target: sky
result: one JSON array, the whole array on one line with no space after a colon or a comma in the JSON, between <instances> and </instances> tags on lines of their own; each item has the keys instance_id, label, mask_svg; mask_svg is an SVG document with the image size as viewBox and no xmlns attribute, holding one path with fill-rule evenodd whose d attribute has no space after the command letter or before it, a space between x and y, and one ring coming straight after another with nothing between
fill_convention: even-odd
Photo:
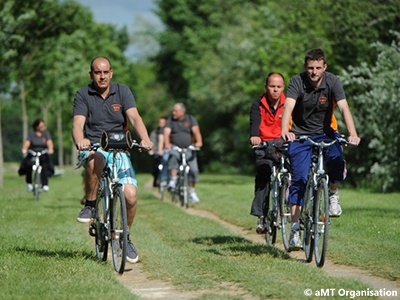
<instances>
[{"instance_id":1,"label":"sky","mask_svg":"<svg viewBox=\"0 0 400 300\"><path fill-rule=\"evenodd\" d=\"M85 6L89 7L93 14L95 21L105 23L111 23L118 26L119 28L126 25L129 33L132 33L133 23L137 16L148 19L155 23L159 23L157 16L151 10L157 8L153 0L76 0L80 3ZM132 58L134 58L138 51L135 47L131 46L126 50L126 55Z\"/></svg>"}]
</instances>

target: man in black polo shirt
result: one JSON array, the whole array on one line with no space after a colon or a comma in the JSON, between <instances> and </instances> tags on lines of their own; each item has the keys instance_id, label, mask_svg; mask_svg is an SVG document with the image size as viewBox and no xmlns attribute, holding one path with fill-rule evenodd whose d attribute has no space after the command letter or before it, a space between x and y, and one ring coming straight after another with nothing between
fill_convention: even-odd
<instances>
[{"instance_id":1,"label":"man in black polo shirt","mask_svg":"<svg viewBox=\"0 0 400 300\"><path fill-rule=\"evenodd\" d=\"M180 157L180 153L172 150L174 145L182 148L186 148L193 144L194 146L198 148L202 147L202 137L199 126L195 118L191 115L186 114L186 109L184 103L176 103L173 108L172 116L168 117L164 131L165 148L170 151L169 164L169 168L171 175L170 181L167 188L173 189L175 187L177 179L177 170L179 166ZM198 180L199 174L196 153L193 151L188 151L187 159L190 169L189 177L190 191L190 200L194 203L200 202L195 190L195 185Z\"/></svg>"},{"instance_id":2,"label":"man in black polo shirt","mask_svg":"<svg viewBox=\"0 0 400 300\"><path fill-rule=\"evenodd\" d=\"M306 54L304 64L305 71L293 77L290 81L286 94L286 99L282 119L281 135L286 140L294 140L296 136L307 135L318 141L328 138L334 139L338 134L336 125L332 125L334 108L337 106L344 120L349 136L349 142L356 145L360 142L346 98L345 93L338 77L326 71L327 66L325 52L321 49L312 49ZM307 177L312 151L312 145L308 142L302 143L293 143L289 145L288 153L291 161L292 175L292 181L289 191L289 201L291 205L292 229L290 241L290 246L294 251L301 248L299 219L301 208L304 204L304 196ZM329 207L331 217L338 217L342 212L339 201L338 190L339 182L344 180L346 171L341 146L337 142L327 150L325 157L330 183L330 209Z\"/></svg>"},{"instance_id":3,"label":"man in black polo shirt","mask_svg":"<svg viewBox=\"0 0 400 300\"><path fill-rule=\"evenodd\" d=\"M99 179L105 164L110 163L111 155L99 148L96 152L82 151L93 143L98 143L104 131L123 131L128 129L128 120L136 131L141 140L141 145L148 146L151 150L152 145L146 128L136 107L136 103L131 91L127 86L116 83L111 83L113 72L110 61L104 57L97 57L91 62L89 75L92 81L89 85L83 87L76 92L73 109L73 126L72 133L75 145L79 151L79 159L86 159L84 178L85 184L85 206L78 215L77 222L89 222L92 216L95 204ZM124 184L124 194L126 202L128 229L132 225L136 211L137 197L137 183L134 171L128 153L122 153L123 157L118 173L119 183ZM136 263L140 258L129 237L127 251L127 260L132 263Z\"/></svg>"}]
</instances>

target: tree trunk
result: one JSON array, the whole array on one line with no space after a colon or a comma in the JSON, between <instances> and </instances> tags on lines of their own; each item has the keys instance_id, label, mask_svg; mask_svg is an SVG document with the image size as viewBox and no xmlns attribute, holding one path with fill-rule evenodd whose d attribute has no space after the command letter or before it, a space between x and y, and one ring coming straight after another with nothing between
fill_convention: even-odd
<instances>
[{"instance_id":1,"label":"tree trunk","mask_svg":"<svg viewBox=\"0 0 400 300\"><path fill-rule=\"evenodd\" d=\"M21 79L19 80L20 90L21 103L22 113L22 123L23 121L22 128L22 144L27 137L28 135L28 119L26 101L26 94L25 87L23 79Z\"/></svg>"},{"instance_id":2,"label":"tree trunk","mask_svg":"<svg viewBox=\"0 0 400 300\"><path fill-rule=\"evenodd\" d=\"M4 160L3 149L2 134L1 117L1 102L0 105L0 188L3 188L4 180Z\"/></svg>"},{"instance_id":3,"label":"tree trunk","mask_svg":"<svg viewBox=\"0 0 400 300\"><path fill-rule=\"evenodd\" d=\"M61 103L58 107L57 112L57 126L58 146L58 160L60 169L63 169L64 167L64 158L63 143L63 139L62 120L62 114Z\"/></svg>"}]
</instances>

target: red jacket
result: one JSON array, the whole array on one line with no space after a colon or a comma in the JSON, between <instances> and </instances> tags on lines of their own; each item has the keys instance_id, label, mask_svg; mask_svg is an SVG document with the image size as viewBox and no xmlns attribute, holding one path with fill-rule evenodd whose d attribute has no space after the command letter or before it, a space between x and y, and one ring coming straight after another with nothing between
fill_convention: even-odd
<instances>
[{"instance_id":1,"label":"red jacket","mask_svg":"<svg viewBox=\"0 0 400 300\"><path fill-rule=\"evenodd\" d=\"M262 141L266 141L278 138L281 136L281 122L283 109L286 97L282 92L280 99L275 115L271 112L270 107L266 98L266 94L262 95L261 97L253 102L250 113L250 136L259 136Z\"/></svg>"}]
</instances>

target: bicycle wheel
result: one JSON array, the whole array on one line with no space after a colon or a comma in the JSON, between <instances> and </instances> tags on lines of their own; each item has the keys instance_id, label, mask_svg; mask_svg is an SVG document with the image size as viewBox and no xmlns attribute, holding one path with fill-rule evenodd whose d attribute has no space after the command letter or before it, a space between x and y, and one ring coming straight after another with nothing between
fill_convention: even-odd
<instances>
[{"instance_id":1,"label":"bicycle wheel","mask_svg":"<svg viewBox=\"0 0 400 300\"><path fill-rule=\"evenodd\" d=\"M184 174L182 173L181 172L178 178L177 190L180 207L181 206L183 207L185 205L184 198L185 192L184 187L185 189L184 180Z\"/></svg>"},{"instance_id":2,"label":"bicycle wheel","mask_svg":"<svg viewBox=\"0 0 400 300\"><path fill-rule=\"evenodd\" d=\"M160 195L160 200L162 201L164 200L165 192L167 188L167 184L166 181L162 181L160 178L160 174L157 183L158 181L158 187ZM163 168L161 168L160 173L162 169Z\"/></svg>"},{"instance_id":3,"label":"bicycle wheel","mask_svg":"<svg viewBox=\"0 0 400 300\"><path fill-rule=\"evenodd\" d=\"M264 208L264 212L265 225L267 230L265 237L267 244L275 244L276 240L276 235L277 229L276 225L277 213L277 181L275 180L272 185L272 190L270 191L269 202L269 206ZM269 210L265 211L267 208Z\"/></svg>"},{"instance_id":4,"label":"bicycle wheel","mask_svg":"<svg viewBox=\"0 0 400 300\"><path fill-rule=\"evenodd\" d=\"M189 185L188 176L188 172L187 170L184 174L183 182L182 187L183 205L184 206L187 208L189 207Z\"/></svg>"},{"instance_id":5,"label":"bicycle wheel","mask_svg":"<svg viewBox=\"0 0 400 300\"><path fill-rule=\"evenodd\" d=\"M175 187L174 188L170 190L171 196L171 201L173 202L177 202L179 201L180 187L180 175L178 175L178 176Z\"/></svg>"},{"instance_id":6,"label":"bicycle wheel","mask_svg":"<svg viewBox=\"0 0 400 300\"><path fill-rule=\"evenodd\" d=\"M329 220L329 203L328 188L326 178L321 178L318 183L318 187L315 200L314 207L314 242L315 260L318 267L322 267L324 265L327 249L328 244Z\"/></svg>"},{"instance_id":7,"label":"bicycle wheel","mask_svg":"<svg viewBox=\"0 0 400 300\"><path fill-rule=\"evenodd\" d=\"M36 166L36 168L34 172L34 176L33 183L34 181L33 188L34 198L37 202L39 199L39 197L41 185L41 173L40 166Z\"/></svg>"},{"instance_id":8,"label":"bicycle wheel","mask_svg":"<svg viewBox=\"0 0 400 300\"><path fill-rule=\"evenodd\" d=\"M125 267L126 258L127 252L127 243L128 235L127 216L126 205L124 196L122 186L117 186L113 191L113 196L111 200L112 201L110 213L111 229L111 237L112 253L114 268L118 273L123 274Z\"/></svg>"},{"instance_id":9,"label":"bicycle wheel","mask_svg":"<svg viewBox=\"0 0 400 300\"><path fill-rule=\"evenodd\" d=\"M165 184L162 182L160 182L159 189L160 196L160 200L163 201L164 199L165 192L166 188Z\"/></svg>"},{"instance_id":10,"label":"bicycle wheel","mask_svg":"<svg viewBox=\"0 0 400 300\"><path fill-rule=\"evenodd\" d=\"M95 221L91 225L92 230L90 234L95 237L95 245L96 255L98 260L105 261L107 260L108 250L108 246L107 223L107 218L108 220L107 213L108 209L107 206L109 202L109 196L108 189L99 189L100 192L97 198L95 209ZM106 183L100 182L100 186L108 186Z\"/></svg>"},{"instance_id":11,"label":"bicycle wheel","mask_svg":"<svg viewBox=\"0 0 400 300\"><path fill-rule=\"evenodd\" d=\"M314 248L313 225L313 212L314 194L314 190L312 186L312 182L313 178L309 177L306 188L305 199L305 203L302 212L302 220L304 228L303 246L305 253L306 258L306 262L311 262L312 260Z\"/></svg>"},{"instance_id":12,"label":"bicycle wheel","mask_svg":"<svg viewBox=\"0 0 400 300\"><path fill-rule=\"evenodd\" d=\"M279 201L280 225L282 232L282 240L286 251L289 251L290 246L289 244L290 240L291 228L291 215L290 206L288 201L289 183L289 178L286 176L282 178L282 182L279 191L278 199Z\"/></svg>"}]
</instances>

